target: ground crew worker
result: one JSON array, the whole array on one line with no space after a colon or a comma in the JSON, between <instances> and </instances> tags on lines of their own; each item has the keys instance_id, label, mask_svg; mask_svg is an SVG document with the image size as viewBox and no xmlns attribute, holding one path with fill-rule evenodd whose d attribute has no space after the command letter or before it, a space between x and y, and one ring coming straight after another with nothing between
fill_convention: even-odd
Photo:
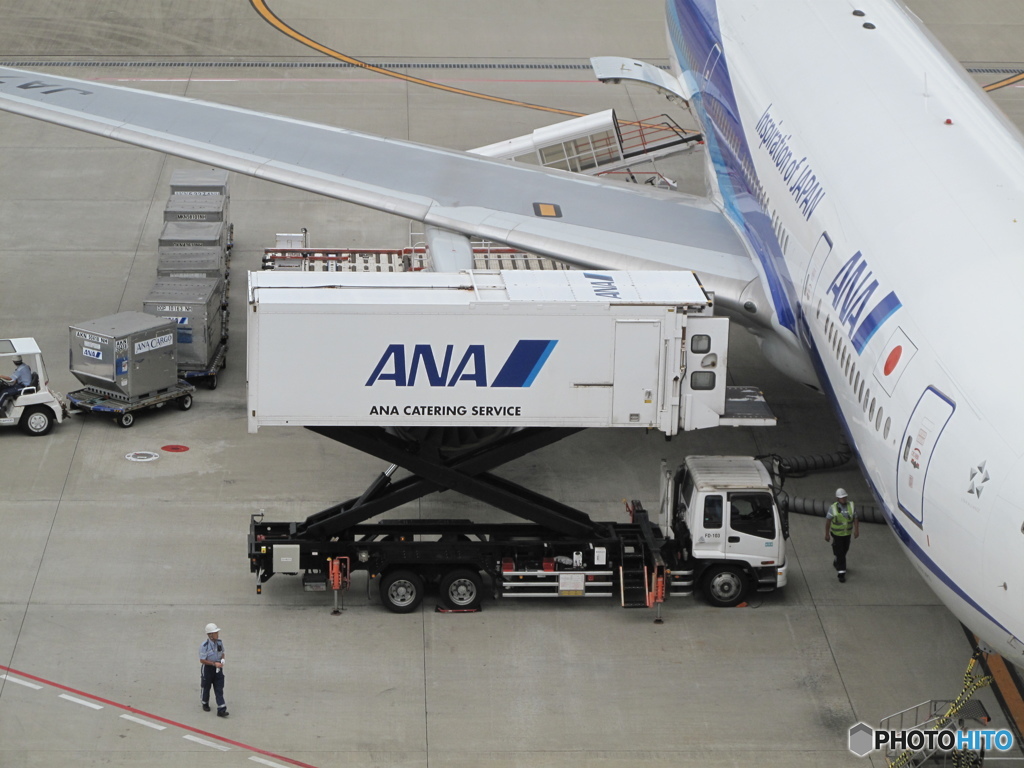
<instances>
[{"instance_id":1,"label":"ground crew worker","mask_svg":"<svg viewBox=\"0 0 1024 768\"><path fill-rule=\"evenodd\" d=\"M22 389L31 386L32 378L32 372L29 366L25 364L21 356L16 356L12 359L15 369L13 377L0 376L0 407L2 407L7 399L12 397L16 398Z\"/></svg>"},{"instance_id":2,"label":"ground crew worker","mask_svg":"<svg viewBox=\"0 0 1024 768\"><path fill-rule=\"evenodd\" d=\"M224 662L224 644L219 638L220 629L215 623L206 624L207 640L200 646L199 655L201 666L201 703L204 711L210 712L209 698L211 686L214 692L217 706L217 714L220 718L229 716L223 694L224 684L223 666Z\"/></svg>"},{"instance_id":3,"label":"ground crew worker","mask_svg":"<svg viewBox=\"0 0 1024 768\"><path fill-rule=\"evenodd\" d=\"M854 504L848 500L847 494L844 489L840 488L836 490L836 500L831 506L826 516L825 541L829 542L831 538L834 557L833 564L836 570L839 582L846 582L846 557L851 541L851 532L853 538L859 537L859 522L854 509Z\"/></svg>"}]
</instances>

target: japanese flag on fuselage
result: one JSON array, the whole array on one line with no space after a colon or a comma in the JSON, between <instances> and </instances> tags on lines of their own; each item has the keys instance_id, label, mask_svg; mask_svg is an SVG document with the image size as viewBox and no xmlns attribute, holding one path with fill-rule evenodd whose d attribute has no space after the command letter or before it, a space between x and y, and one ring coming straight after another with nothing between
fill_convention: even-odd
<instances>
[{"instance_id":1,"label":"japanese flag on fuselage","mask_svg":"<svg viewBox=\"0 0 1024 768\"><path fill-rule=\"evenodd\" d=\"M874 368L874 376L887 394L891 396L896 384L917 351L917 347L913 344L901 328L897 327L889 339Z\"/></svg>"}]
</instances>

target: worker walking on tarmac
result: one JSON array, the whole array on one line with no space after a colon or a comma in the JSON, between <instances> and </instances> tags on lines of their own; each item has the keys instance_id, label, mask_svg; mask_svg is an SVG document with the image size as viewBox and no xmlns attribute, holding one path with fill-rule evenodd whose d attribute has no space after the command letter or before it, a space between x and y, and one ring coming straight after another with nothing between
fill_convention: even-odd
<instances>
[{"instance_id":1,"label":"worker walking on tarmac","mask_svg":"<svg viewBox=\"0 0 1024 768\"><path fill-rule=\"evenodd\" d=\"M220 629L215 623L206 624L207 640L200 646L199 655L201 666L201 703L204 711L210 711L209 698L211 686L214 692L217 706L217 714L220 718L229 716L223 694L224 684L224 644L219 638Z\"/></svg>"},{"instance_id":2,"label":"worker walking on tarmac","mask_svg":"<svg viewBox=\"0 0 1024 768\"><path fill-rule=\"evenodd\" d=\"M836 500L831 506L826 516L825 539L826 543L831 540L834 557L833 564L837 571L839 582L846 582L846 558L852 538L859 538L859 522L854 509L854 504L848 500L847 494L844 489L840 488L836 490Z\"/></svg>"}]
</instances>

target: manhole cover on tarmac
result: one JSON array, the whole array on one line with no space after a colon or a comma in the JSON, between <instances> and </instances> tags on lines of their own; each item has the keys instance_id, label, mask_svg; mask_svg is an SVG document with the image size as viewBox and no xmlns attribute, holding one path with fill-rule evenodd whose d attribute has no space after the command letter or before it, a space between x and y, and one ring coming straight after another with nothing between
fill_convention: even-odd
<instances>
[{"instance_id":1,"label":"manhole cover on tarmac","mask_svg":"<svg viewBox=\"0 0 1024 768\"><path fill-rule=\"evenodd\" d=\"M149 451L138 451L126 454L125 458L130 461L143 462L153 461L159 459L159 454Z\"/></svg>"}]
</instances>

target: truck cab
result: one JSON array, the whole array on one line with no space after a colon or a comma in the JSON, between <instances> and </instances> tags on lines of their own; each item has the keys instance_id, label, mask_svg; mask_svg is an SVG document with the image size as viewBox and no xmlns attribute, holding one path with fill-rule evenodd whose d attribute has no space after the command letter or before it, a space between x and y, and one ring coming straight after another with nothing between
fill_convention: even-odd
<instances>
[{"instance_id":1,"label":"truck cab","mask_svg":"<svg viewBox=\"0 0 1024 768\"><path fill-rule=\"evenodd\" d=\"M699 584L707 600L713 605L724 607L738 605L753 591L770 591L785 586L787 577L785 544L786 532L772 490L771 478L763 463L751 457L735 456L690 456L670 475L667 510L670 516L669 524L685 562L692 566L695 583Z\"/></svg>"},{"instance_id":2,"label":"truck cab","mask_svg":"<svg viewBox=\"0 0 1024 768\"><path fill-rule=\"evenodd\" d=\"M67 406L59 395L50 390L42 354L35 340L31 338L16 338L12 339L0 339L0 386L10 385L14 367L11 362L19 356L32 371L32 384L10 394L0 404L0 426L19 426L27 435L40 436L49 433L54 423L61 423L68 415Z\"/></svg>"}]
</instances>

